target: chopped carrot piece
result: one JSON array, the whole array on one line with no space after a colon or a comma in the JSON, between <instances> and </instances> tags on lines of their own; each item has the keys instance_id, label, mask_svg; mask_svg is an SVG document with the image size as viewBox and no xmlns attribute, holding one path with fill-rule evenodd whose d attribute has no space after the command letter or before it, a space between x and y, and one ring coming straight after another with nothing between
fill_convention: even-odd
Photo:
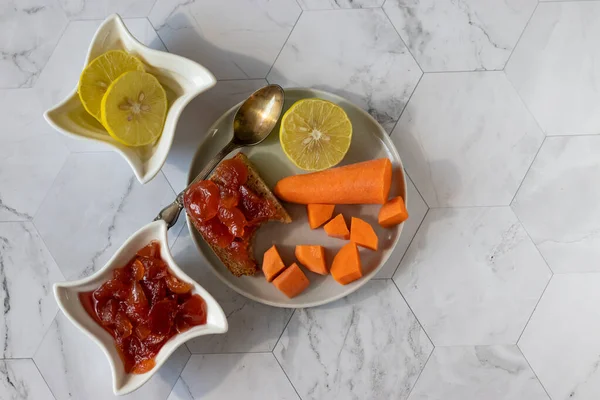
<instances>
[{"instance_id":1,"label":"chopped carrot piece","mask_svg":"<svg viewBox=\"0 0 600 400\"><path fill-rule=\"evenodd\" d=\"M292 298L298 295L306 289L309 285L309 280L296 263L293 263L281 273L278 277L273 280L273 284L288 297Z\"/></svg>"},{"instance_id":2,"label":"chopped carrot piece","mask_svg":"<svg viewBox=\"0 0 600 400\"><path fill-rule=\"evenodd\" d=\"M378 217L378 223L383 227L388 228L399 224L407 220L409 216L403 199L400 195L399 197L392 198L381 207Z\"/></svg>"},{"instance_id":3,"label":"chopped carrot piece","mask_svg":"<svg viewBox=\"0 0 600 400\"><path fill-rule=\"evenodd\" d=\"M351 223L351 227L350 240L363 247L376 251L378 247L378 238L375 232L370 224L361 219L352 216Z\"/></svg>"},{"instance_id":4,"label":"chopped carrot piece","mask_svg":"<svg viewBox=\"0 0 600 400\"><path fill-rule=\"evenodd\" d=\"M263 260L262 269L266 279L269 282L273 281L285 268L285 266L277 250L275 244L264 253Z\"/></svg>"},{"instance_id":5,"label":"chopped carrot piece","mask_svg":"<svg viewBox=\"0 0 600 400\"><path fill-rule=\"evenodd\" d=\"M331 274L336 281L341 284L344 285L348 284L362 277L362 274L360 258L357 246L354 242L350 242L342 247L335 256L331 268Z\"/></svg>"},{"instance_id":6,"label":"chopped carrot piece","mask_svg":"<svg viewBox=\"0 0 600 400\"><path fill-rule=\"evenodd\" d=\"M297 245L295 249L295 255L299 262L305 267L309 270L315 273L323 275L327 275L328 271L325 259L325 252L323 246L315 245Z\"/></svg>"},{"instance_id":7,"label":"chopped carrot piece","mask_svg":"<svg viewBox=\"0 0 600 400\"><path fill-rule=\"evenodd\" d=\"M278 181L274 189L275 194L282 200L293 203L310 204L384 204L387 199L391 187L393 168L389 159L381 158L329 169L317 172L289 176Z\"/></svg>"},{"instance_id":8,"label":"chopped carrot piece","mask_svg":"<svg viewBox=\"0 0 600 400\"><path fill-rule=\"evenodd\" d=\"M315 229L331 219L335 206L336 205L322 204L307 204L307 210L308 218L311 229Z\"/></svg>"},{"instance_id":9,"label":"chopped carrot piece","mask_svg":"<svg viewBox=\"0 0 600 400\"><path fill-rule=\"evenodd\" d=\"M348 240L350 237L350 233L347 227L346 223L342 214L338 214L337 216L327 223L324 227L324 229L329 236Z\"/></svg>"}]
</instances>

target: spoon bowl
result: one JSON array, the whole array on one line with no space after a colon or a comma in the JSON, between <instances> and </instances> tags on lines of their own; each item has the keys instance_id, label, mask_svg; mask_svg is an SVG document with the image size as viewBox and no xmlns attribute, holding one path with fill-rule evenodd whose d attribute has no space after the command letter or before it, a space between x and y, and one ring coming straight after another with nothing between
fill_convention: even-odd
<instances>
[{"instance_id":1,"label":"spoon bowl","mask_svg":"<svg viewBox=\"0 0 600 400\"><path fill-rule=\"evenodd\" d=\"M258 90L251 95L240 107L236 113L234 119L234 134L233 141L240 146L250 146L258 144L268 137L276 124L281 114L284 101L284 93L282 88L278 85L269 85Z\"/></svg>"},{"instance_id":2,"label":"spoon bowl","mask_svg":"<svg viewBox=\"0 0 600 400\"><path fill-rule=\"evenodd\" d=\"M223 158L238 148L257 145L267 138L279 120L284 104L284 92L281 86L273 84L259 89L246 99L235 114L233 126L233 137L221 151L210 160L190 184L178 194L174 202L162 209L154 221L164 220L169 228L175 224L183 207L183 198L186 190L200 180L204 180Z\"/></svg>"}]
</instances>

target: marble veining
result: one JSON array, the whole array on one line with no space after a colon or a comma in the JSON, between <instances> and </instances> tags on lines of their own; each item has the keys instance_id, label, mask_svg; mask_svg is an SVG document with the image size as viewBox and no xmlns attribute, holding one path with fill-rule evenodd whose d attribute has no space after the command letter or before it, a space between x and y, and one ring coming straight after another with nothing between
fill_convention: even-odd
<instances>
[{"instance_id":1,"label":"marble veining","mask_svg":"<svg viewBox=\"0 0 600 400\"><path fill-rule=\"evenodd\" d=\"M162 208L173 201L175 194L162 174L143 187L136 181L128 165L115 153L98 152L100 153L77 153L70 156L37 214L34 220L38 229L67 279L72 279L84 277L99 269L131 234L147 223L151 222ZM184 222L183 217L177 225L169 230L169 239L173 243ZM55 223L58 215L61 219L61 224Z\"/></svg>"},{"instance_id":2,"label":"marble veining","mask_svg":"<svg viewBox=\"0 0 600 400\"><path fill-rule=\"evenodd\" d=\"M311 10L334 9L357 8L371 8L378 7L382 6L385 0L298 0L298 4L300 5L303 10Z\"/></svg>"},{"instance_id":3,"label":"marble veining","mask_svg":"<svg viewBox=\"0 0 600 400\"><path fill-rule=\"evenodd\" d=\"M50 327L33 358L35 362L50 388L57 399L74 400L97 400L120 399L138 400L162 398L167 397L189 358L190 354L186 347L182 346L177 349L159 371L144 386L128 395L121 397L113 396L112 391L112 378L108 361L100 348L61 313L59 313Z\"/></svg>"},{"instance_id":4,"label":"marble veining","mask_svg":"<svg viewBox=\"0 0 600 400\"><path fill-rule=\"evenodd\" d=\"M3 399L18 400L25 400L29 399L42 400L56 400L53 396L36 367L33 361L29 359L20 359L16 360L0 360L0 375L3 379L0 379L0 393Z\"/></svg>"},{"instance_id":5,"label":"marble veining","mask_svg":"<svg viewBox=\"0 0 600 400\"><path fill-rule=\"evenodd\" d=\"M413 311L436 346L515 344L551 276L550 270L509 207L479 208L430 209L425 219L394 276L394 280Z\"/></svg>"},{"instance_id":6,"label":"marble veining","mask_svg":"<svg viewBox=\"0 0 600 400\"><path fill-rule=\"evenodd\" d=\"M600 314L596 306L600 298L600 293L597 289L600 282L600 276L596 273L579 273L577 274L555 274L548 286L518 344L552 399L586 400L596 398L600 392L600 343L595 339L600 332Z\"/></svg>"},{"instance_id":7,"label":"marble veining","mask_svg":"<svg viewBox=\"0 0 600 400\"><path fill-rule=\"evenodd\" d=\"M154 4L155 0L58 0L66 14L71 19L101 19L106 17L113 13L117 13L123 17L146 17Z\"/></svg>"},{"instance_id":8,"label":"marble veining","mask_svg":"<svg viewBox=\"0 0 600 400\"><path fill-rule=\"evenodd\" d=\"M0 358L17 358L32 357L44 334L50 325L58 309L52 294L52 284L64 278L31 222L6 222L0 224L0 294L2 314L0 325Z\"/></svg>"},{"instance_id":9,"label":"marble veining","mask_svg":"<svg viewBox=\"0 0 600 400\"><path fill-rule=\"evenodd\" d=\"M493 346L437 347L434 351L410 396L408 400L455 400L478 399L509 400L550 400L520 351L515 345L497 345Z\"/></svg>"},{"instance_id":10,"label":"marble veining","mask_svg":"<svg viewBox=\"0 0 600 400\"><path fill-rule=\"evenodd\" d=\"M387 0L383 8L424 72L437 71L502 70L537 4L537 0L493 0L487 1L469 0Z\"/></svg>"},{"instance_id":11,"label":"marble veining","mask_svg":"<svg viewBox=\"0 0 600 400\"><path fill-rule=\"evenodd\" d=\"M67 22L65 15L55 0L7 0L0 4L0 64L0 88L18 88L31 87L35 82L53 50Z\"/></svg>"},{"instance_id":12,"label":"marble veining","mask_svg":"<svg viewBox=\"0 0 600 400\"><path fill-rule=\"evenodd\" d=\"M190 0L184 1L158 0L149 15L150 20L169 51L179 54L202 63L219 79L242 79L265 78L272 64L295 24L301 11L295 0L280 0L276 1L260 0L206 0L202 1Z\"/></svg>"},{"instance_id":13,"label":"marble veining","mask_svg":"<svg viewBox=\"0 0 600 400\"><path fill-rule=\"evenodd\" d=\"M406 399L433 347L425 333L390 280L368 282L360 291L340 301L325 306L296 311L276 347L274 353L303 400L331 398L340 399L360 399L364 398L383 399Z\"/></svg>"},{"instance_id":14,"label":"marble veining","mask_svg":"<svg viewBox=\"0 0 600 400\"><path fill-rule=\"evenodd\" d=\"M577 137L551 137L547 138L514 201L512 207L555 273L600 271L600 188L596 185L591 184L600 174L600 136L579 136Z\"/></svg>"},{"instance_id":15,"label":"marble veining","mask_svg":"<svg viewBox=\"0 0 600 400\"><path fill-rule=\"evenodd\" d=\"M301 400L298 396L274 357L271 353L248 353L240 354L192 355L174 388L167 400L180 400L197 399L210 400L237 399L241 398L249 400Z\"/></svg>"},{"instance_id":16,"label":"marble veining","mask_svg":"<svg viewBox=\"0 0 600 400\"><path fill-rule=\"evenodd\" d=\"M405 168L429 207L485 206L509 205L542 143L544 135L502 72L476 72L472 73L453 73L425 74L392 134L392 138L402 158Z\"/></svg>"},{"instance_id":17,"label":"marble veining","mask_svg":"<svg viewBox=\"0 0 600 400\"><path fill-rule=\"evenodd\" d=\"M421 71L381 9L364 9L360 10L334 10L307 12L303 13L267 78L270 83L277 83L286 86L307 86L333 92L347 98L369 112L386 130L391 131L407 102L421 76ZM322 26L319 31L315 31L314 26Z\"/></svg>"},{"instance_id":18,"label":"marble veining","mask_svg":"<svg viewBox=\"0 0 600 400\"><path fill-rule=\"evenodd\" d=\"M40 103L37 92L32 89L0 91L0 118L2 125L0 132L0 221L23 221L32 219L68 155L68 151L56 133L47 125L42 116L44 110Z\"/></svg>"},{"instance_id":19,"label":"marble veining","mask_svg":"<svg viewBox=\"0 0 600 400\"><path fill-rule=\"evenodd\" d=\"M600 35L600 26L597 22L600 17L600 1L574 1L540 3L506 67L507 75L542 128L548 135L593 134L600 134L600 70L597 66L600 59L600 48L597 44L596 38Z\"/></svg>"},{"instance_id":20,"label":"marble veining","mask_svg":"<svg viewBox=\"0 0 600 400\"><path fill-rule=\"evenodd\" d=\"M0 280L0 400L113 400L109 367L101 350L58 311L52 295L53 282L83 277L100 268L129 235L148 222L185 186L189 163L213 120L267 82L318 88L341 95L366 110L390 132L408 174L409 215L398 246L375 279L350 296L326 306L296 310L267 307L233 292L209 271L194 245L182 219L168 234L176 261L220 302L229 320L228 334L203 337L183 345L148 383L125 399L180 400L216 399L307 400L594 400L600 397L599 237L600 116L599 82L600 1L466 0L7 0L0 3ZM133 35L149 47L186 56L206 66L219 80L216 86L191 102L181 117L170 153L161 173L145 187L138 184L123 160L106 146L59 136L42 118L43 112L70 94L77 82L90 41L103 18L118 12Z\"/></svg>"}]
</instances>

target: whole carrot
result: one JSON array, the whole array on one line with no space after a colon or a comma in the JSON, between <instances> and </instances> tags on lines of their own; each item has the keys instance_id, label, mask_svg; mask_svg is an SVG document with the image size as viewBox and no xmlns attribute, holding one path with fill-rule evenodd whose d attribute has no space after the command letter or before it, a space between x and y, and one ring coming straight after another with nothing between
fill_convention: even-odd
<instances>
[{"instance_id":1,"label":"whole carrot","mask_svg":"<svg viewBox=\"0 0 600 400\"><path fill-rule=\"evenodd\" d=\"M303 204L384 204L387 200L391 185L392 167L390 160L386 158L382 158L348 165L323 171L287 177L280 180L276 185L274 191L279 198L287 202Z\"/></svg>"}]
</instances>

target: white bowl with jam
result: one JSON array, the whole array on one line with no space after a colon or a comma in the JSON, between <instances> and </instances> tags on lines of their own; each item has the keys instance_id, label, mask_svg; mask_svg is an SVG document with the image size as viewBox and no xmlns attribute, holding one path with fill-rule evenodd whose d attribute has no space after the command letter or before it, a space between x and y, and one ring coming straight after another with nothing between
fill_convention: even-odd
<instances>
[{"instance_id":1,"label":"white bowl with jam","mask_svg":"<svg viewBox=\"0 0 600 400\"><path fill-rule=\"evenodd\" d=\"M130 237L101 270L82 280L54 284L54 293L59 307L72 323L85 333L103 350L110 364L113 380L113 392L117 395L123 395L135 390L148 381L176 349L190 339L205 335L226 333L228 329L227 319L221 307L209 293L180 269L172 258L167 241L167 226L163 220L150 223Z\"/></svg>"}]
</instances>

